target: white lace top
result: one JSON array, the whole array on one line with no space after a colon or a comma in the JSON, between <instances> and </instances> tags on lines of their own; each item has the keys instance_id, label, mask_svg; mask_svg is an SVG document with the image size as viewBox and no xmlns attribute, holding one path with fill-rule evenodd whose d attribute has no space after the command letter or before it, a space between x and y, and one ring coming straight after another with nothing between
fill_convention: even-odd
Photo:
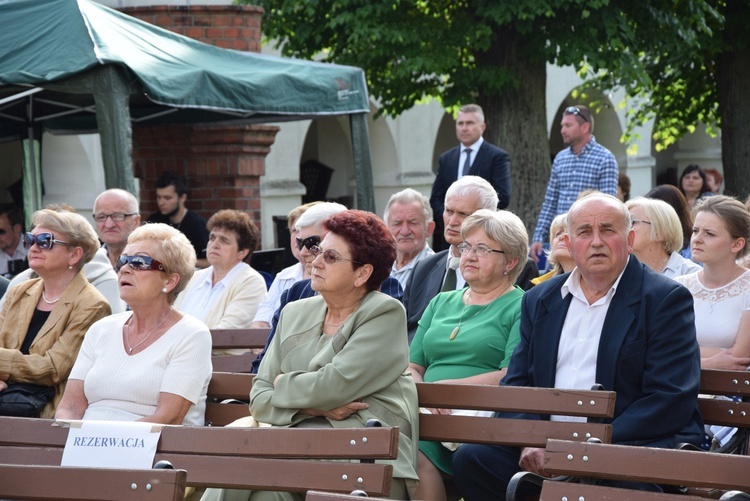
<instances>
[{"instance_id":1,"label":"white lace top","mask_svg":"<svg viewBox=\"0 0 750 501\"><path fill-rule=\"evenodd\" d=\"M743 312L750 309L750 271L746 271L733 281L722 287L714 289L706 288L698 278L698 272L674 278L689 289L694 299L694 304L697 338L700 346L726 349L731 348L734 344Z\"/></svg>"}]
</instances>

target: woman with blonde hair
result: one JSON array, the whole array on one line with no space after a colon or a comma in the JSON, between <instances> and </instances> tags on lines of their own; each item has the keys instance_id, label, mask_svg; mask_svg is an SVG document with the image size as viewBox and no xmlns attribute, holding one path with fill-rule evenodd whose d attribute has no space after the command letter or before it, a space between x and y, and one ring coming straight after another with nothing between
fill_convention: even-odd
<instances>
[{"instance_id":1,"label":"woman with blonde hair","mask_svg":"<svg viewBox=\"0 0 750 501\"><path fill-rule=\"evenodd\" d=\"M633 252L640 261L656 272L672 278L698 271L701 267L694 262L684 258L680 253L683 242L682 224L674 208L662 200L638 197L625 203L630 213L632 226L635 234L633 245Z\"/></svg>"},{"instance_id":2,"label":"woman with blonde hair","mask_svg":"<svg viewBox=\"0 0 750 501\"><path fill-rule=\"evenodd\" d=\"M564 237L567 231L567 213L563 213L555 217L550 226L550 249L547 257L548 263L552 265L552 269L545 274L531 280L532 285L537 285L555 276L570 272L576 267L568 248L564 241Z\"/></svg>"},{"instance_id":3,"label":"woman with blonde hair","mask_svg":"<svg viewBox=\"0 0 750 501\"><path fill-rule=\"evenodd\" d=\"M185 235L165 223L152 223L138 228L129 235L127 244L117 262L120 296L133 310L105 318L91 326L70 375L69 382L55 417L59 419L75 419L141 421L168 424L204 425L205 400L211 373L211 339L209 330L202 322L173 308L172 304L193 275L196 259L194 248Z\"/></svg>"},{"instance_id":4,"label":"woman with blonde hair","mask_svg":"<svg viewBox=\"0 0 750 501\"><path fill-rule=\"evenodd\" d=\"M0 390L4 390L15 383L28 383L50 388L51 399L41 411L40 417L48 418L52 417L65 389L68 377L86 332L94 322L110 314L110 307L106 300L86 279L81 270L84 264L90 261L99 247L96 234L91 226L81 215L66 211L43 209L33 214L33 230L23 235L23 243L28 252L29 267L39 276L20 283L9 290L0 315Z\"/></svg>"}]
</instances>

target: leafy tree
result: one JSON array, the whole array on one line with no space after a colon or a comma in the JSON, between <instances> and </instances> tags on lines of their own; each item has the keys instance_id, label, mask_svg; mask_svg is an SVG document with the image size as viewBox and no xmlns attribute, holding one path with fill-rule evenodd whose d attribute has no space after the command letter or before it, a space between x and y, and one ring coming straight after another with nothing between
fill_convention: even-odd
<instances>
[{"instance_id":1,"label":"leafy tree","mask_svg":"<svg viewBox=\"0 0 750 501\"><path fill-rule=\"evenodd\" d=\"M598 74L607 69L626 84L648 86L654 80L645 67L653 58L629 47L649 45L663 57L678 61L697 48L698 36L705 30L712 11L705 0L649 0L641 3L628 0L365 0L241 0L264 6L264 34L278 42L284 54L304 58L321 57L327 61L358 66L366 70L369 88L385 113L396 115L424 98L435 97L447 108L473 101L484 107L487 125L486 139L510 151L514 192L510 208L533 229L549 176L550 164L546 120L546 63L571 64Z\"/></svg>"}]
</instances>

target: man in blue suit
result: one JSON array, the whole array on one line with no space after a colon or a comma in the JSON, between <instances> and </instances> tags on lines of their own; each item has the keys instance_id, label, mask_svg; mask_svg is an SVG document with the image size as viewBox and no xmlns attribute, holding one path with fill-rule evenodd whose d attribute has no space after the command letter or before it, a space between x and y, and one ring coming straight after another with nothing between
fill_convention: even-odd
<instances>
[{"instance_id":1,"label":"man in blue suit","mask_svg":"<svg viewBox=\"0 0 750 501\"><path fill-rule=\"evenodd\" d=\"M544 282L525 294L522 304L521 341L513 355L503 385L587 389L596 383L617 394L611 441L618 444L672 448L683 441L699 445L703 433L703 425L697 404L700 373L700 355L695 333L692 295L683 286L652 271L631 255L634 236L628 211L622 203L611 195L593 194L578 201L570 208L566 241L577 267L573 272ZM508 482L517 471L524 470L545 476L542 449L467 444L460 447L453 457L454 479L466 501L504 498ZM532 419L549 419L541 415L511 414L502 416ZM660 490L654 485L639 484L638 489Z\"/></svg>"},{"instance_id":2,"label":"man in blue suit","mask_svg":"<svg viewBox=\"0 0 750 501\"><path fill-rule=\"evenodd\" d=\"M445 196L451 184L465 175L473 175L481 177L488 181L496 191L498 198L497 209L504 209L509 205L511 194L510 162L508 153L494 145L484 141L482 135L486 128L482 107L475 104L468 104L460 108L456 122L456 134L460 144L444 153L439 158L437 175L432 188L430 202L437 225L433 238L436 245L444 229L438 216L443 213ZM439 246L433 245L436 251L446 248L441 241Z\"/></svg>"}]
</instances>

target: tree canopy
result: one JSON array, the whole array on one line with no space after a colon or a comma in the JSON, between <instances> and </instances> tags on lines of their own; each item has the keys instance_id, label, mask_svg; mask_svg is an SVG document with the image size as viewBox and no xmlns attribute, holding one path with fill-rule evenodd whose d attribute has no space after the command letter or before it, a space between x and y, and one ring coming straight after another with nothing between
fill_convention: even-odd
<instances>
[{"instance_id":1,"label":"tree canopy","mask_svg":"<svg viewBox=\"0 0 750 501\"><path fill-rule=\"evenodd\" d=\"M604 0L517 0L509 3L492 0L381 0L253 0L265 9L263 29L266 36L276 41L284 54L364 67L371 93L385 113L396 115L428 96L436 98L447 108L473 101L483 106L488 126L485 138L510 152L514 186L511 207L531 228L535 220L550 173L545 101L546 62L573 66L589 75L606 76L608 85L622 85L628 90L652 89L660 83L658 68L671 73L696 50L713 25L720 22L720 16L706 0L650 0L643 2Z\"/></svg>"}]
</instances>

